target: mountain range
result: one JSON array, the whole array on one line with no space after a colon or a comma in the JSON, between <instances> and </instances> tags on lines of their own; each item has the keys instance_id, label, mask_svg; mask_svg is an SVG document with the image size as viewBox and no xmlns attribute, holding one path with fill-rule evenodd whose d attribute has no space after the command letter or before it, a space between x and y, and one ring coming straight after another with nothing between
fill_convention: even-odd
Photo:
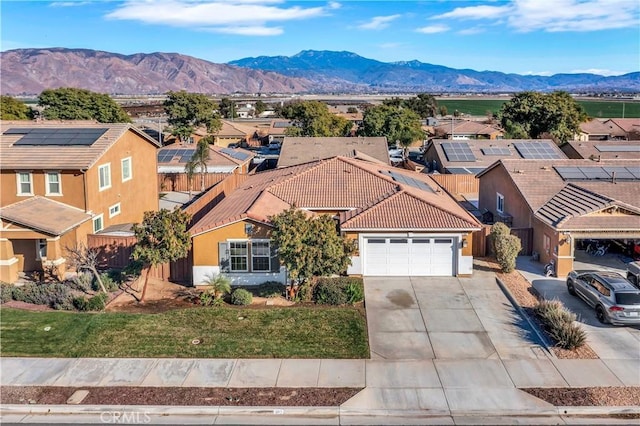
<instances>
[{"instance_id":1,"label":"mountain range","mask_svg":"<svg viewBox=\"0 0 640 426\"><path fill-rule=\"evenodd\" d=\"M160 94L172 90L217 94L244 93L330 93L453 92L491 93L530 90L546 91L561 90L584 92L640 92L640 72L608 77L594 74L558 74L551 76L540 76L509 74L493 71L476 71L472 69L457 69L415 61L408 61L387 63L365 58L351 52L318 51L306 50L292 56L266 56L240 59L223 65L176 53L140 53L128 55L85 49L43 48L10 50L0 53L0 93L11 95L35 95L48 88L75 87L109 94Z\"/></svg>"}]
</instances>

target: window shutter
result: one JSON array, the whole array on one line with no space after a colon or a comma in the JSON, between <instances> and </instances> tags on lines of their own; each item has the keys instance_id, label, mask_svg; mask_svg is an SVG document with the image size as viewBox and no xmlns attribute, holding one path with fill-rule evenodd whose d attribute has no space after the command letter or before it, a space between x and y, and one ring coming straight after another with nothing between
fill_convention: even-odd
<instances>
[{"instance_id":1,"label":"window shutter","mask_svg":"<svg viewBox=\"0 0 640 426\"><path fill-rule=\"evenodd\" d=\"M227 242L219 242L219 262L220 272L230 272L230 260L228 246Z\"/></svg>"},{"instance_id":2,"label":"window shutter","mask_svg":"<svg viewBox=\"0 0 640 426\"><path fill-rule=\"evenodd\" d=\"M271 272L280 272L280 261L277 252L277 247L275 247L272 242L270 245L270 264Z\"/></svg>"}]
</instances>

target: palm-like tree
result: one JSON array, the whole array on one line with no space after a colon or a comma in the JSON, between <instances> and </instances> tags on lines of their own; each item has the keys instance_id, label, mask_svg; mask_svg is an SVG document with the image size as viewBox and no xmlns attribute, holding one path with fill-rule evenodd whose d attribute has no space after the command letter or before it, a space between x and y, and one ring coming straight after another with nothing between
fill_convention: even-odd
<instances>
[{"instance_id":1,"label":"palm-like tree","mask_svg":"<svg viewBox=\"0 0 640 426\"><path fill-rule=\"evenodd\" d=\"M231 283L230 279L225 276L221 274L216 275L212 274L206 274L205 277L204 284L208 286L210 291L213 293L215 299L218 299L231 292Z\"/></svg>"},{"instance_id":2,"label":"palm-like tree","mask_svg":"<svg viewBox=\"0 0 640 426\"><path fill-rule=\"evenodd\" d=\"M207 172L207 162L209 159L209 137L205 137L198 142L194 153L189 161L185 166L185 171L190 182L197 169L199 170L201 178L201 191L205 191L205 175Z\"/></svg>"}]
</instances>

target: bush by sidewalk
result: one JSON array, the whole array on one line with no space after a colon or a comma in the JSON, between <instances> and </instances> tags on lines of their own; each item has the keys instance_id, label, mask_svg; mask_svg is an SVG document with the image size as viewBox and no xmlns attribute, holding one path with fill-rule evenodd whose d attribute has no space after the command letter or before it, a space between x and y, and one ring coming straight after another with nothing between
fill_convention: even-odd
<instances>
[{"instance_id":1,"label":"bush by sidewalk","mask_svg":"<svg viewBox=\"0 0 640 426\"><path fill-rule=\"evenodd\" d=\"M586 342L586 335L580 326L574 323L576 319L576 315L565 308L563 304L557 300L542 300L535 306L534 311L541 319L548 333L556 342L557 346L562 348L571 350L583 346Z\"/></svg>"}]
</instances>

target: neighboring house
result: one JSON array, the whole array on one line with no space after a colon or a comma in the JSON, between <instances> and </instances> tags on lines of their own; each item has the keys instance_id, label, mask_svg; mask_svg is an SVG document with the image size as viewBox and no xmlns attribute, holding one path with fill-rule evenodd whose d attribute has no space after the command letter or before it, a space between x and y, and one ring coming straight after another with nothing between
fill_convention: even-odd
<instances>
[{"instance_id":1,"label":"neighboring house","mask_svg":"<svg viewBox=\"0 0 640 426\"><path fill-rule=\"evenodd\" d=\"M539 253L541 262L546 263L553 259L556 263L558 276L564 276L573 269L574 252L581 240L594 239L623 240L622 245L640 237L640 160L603 160L596 162L589 160L517 160L505 159L497 162L478 175L480 182L479 208L491 213L495 221L508 221L513 228L523 229L528 228L532 231L532 250Z\"/></svg>"},{"instance_id":2,"label":"neighboring house","mask_svg":"<svg viewBox=\"0 0 640 426\"><path fill-rule=\"evenodd\" d=\"M622 140L640 140L640 118L612 118L604 122L609 125L612 130L613 139Z\"/></svg>"},{"instance_id":3,"label":"neighboring house","mask_svg":"<svg viewBox=\"0 0 640 426\"><path fill-rule=\"evenodd\" d=\"M606 159L640 159L640 141L610 141L606 142L600 141L571 141L564 144L560 147L568 158L577 159L589 159L593 160Z\"/></svg>"},{"instance_id":4,"label":"neighboring house","mask_svg":"<svg viewBox=\"0 0 640 426\"><path fill-rule=\"evenodd\" d=\"M215 145L222 147L227 147L232 144L245 145L249 145L253 136L256 131L255 127L246 125L236 122L226 120L222 120L222 126L220 130L213 134Z\"/></svg>"},{"instance_id":5,"label":"neighboring house","mask_svg":"<svg viewBox=\"0 0 640 426\"><path fill-rule=\"evenodd\" d=\"M610 124L605 123L605 121L600 119L592 119L582 123L580 123L580 133L575 135L574 140L579 141L604 141L612 139L616 139L612 133L612 128Z\"/></svg>"},{"instance_id":6,"label":"neighboring house","mask_svg":"<svg viewBox=\"0 0 640 426\"><path fill-rule=\"evenodd\" d=\"M270 239L271 230L270 217L295 206L312 214L329 214L334 217L340 233L357 241L359 249L353 258L347 273L356 275L407 276L447 276L472 274L472 232L480 228L480 224L460 206L428 176L376 163L341 157L332 158L250 175L239 186L191 227L193 257L193 281L195 285L202 283L206 275L223 273L232 279L234 284L258 284L272 280L285 282L287 270L278 263L277 252Z\"/></svg>"},{"instance_id":7,"label":"neighboring house","mask_svg":"<svg viewBox=\"0 0 640 426\"><path fill-rule=\"evenodd\" d=\"M386 137L287 137L284 138L278 161L277 167L287 167L338 156L361 159L379 162L383 164L390 164L389 152Z\"/></svg>"},{"instance_id":8,"label":"neighboring house","mask_svg":"<svg viewBox=\"0 0 640 426\"><path fill-rule=\"evenodd\" d=\"M424 172L432 172L436 171L443 174L477 174L498 160L505 158L538 159L542 158L551 159L563 159L567 157L551 139L519 139L483 140L465 140L455 141L443 139L435 139L430 141L424 149L423 156L426 166Z\"/></svg>"},{"instance_id":9,"label":"neighboring house","mask_svg":"<svg viewBox=\"0 0 640 426\"><path fill-rule=\"evenodd\" d=\"M200 168L198 168L190 184L184 168L194 154L196 146L192 145L179 145L175 144L163 147L157 151L157 165L159 191L188 191L194 189L200 192L201 186ZM218 146L210 145L205 178L205 187L209 188L222 180L230 174L248 174L251 161L255 155L250 151L239 148L223 148Z\"/></svg>"},{"instance_id":10,"label":"neighboring house","mask_svg":"<svg viewBox=\"0 0 640 426\"><path fill-rule=\"evenodd\" d=\"M276 119L271 121L270 125L267 131L268 139L268 143L282 143L286 135L286 130L294 125L291 121L284 119Z\"/></svg>"},{"instance_id":11,"label":"neighboring house","mask_svg":"<svg viewBox=\"0 0 640 426\"><path fill-rule=\"evenodd\" d=\"M17 124L2 121L0 136L0 162L2 195L0 213L2 228L0 234L0 281L16 282L19 273L55 269L60 276L66 269L65 248L87 241L87 235L97 233L112 225L140 222L145 211L158 209L158 194L156 180L156 156L157 142L144 133L128 124L91 124L70 122L63 124L21 122Z\"/></svg>"},{"instance_id":12,"label":"neighboring house","mask_svg":"<svg viewBox=\"0 0 640 426\"><path fill-rule=\"evenodd\" d=\"M434 128L434 132L437 138L442 139L451 139L455 140L459 139L463 140L472 139L502 139L504 136L504 131L496 125L488 124L476 121L452 119L449 123L445 123L441 120L439 125Z\"/></svg>"}]
</instances>

